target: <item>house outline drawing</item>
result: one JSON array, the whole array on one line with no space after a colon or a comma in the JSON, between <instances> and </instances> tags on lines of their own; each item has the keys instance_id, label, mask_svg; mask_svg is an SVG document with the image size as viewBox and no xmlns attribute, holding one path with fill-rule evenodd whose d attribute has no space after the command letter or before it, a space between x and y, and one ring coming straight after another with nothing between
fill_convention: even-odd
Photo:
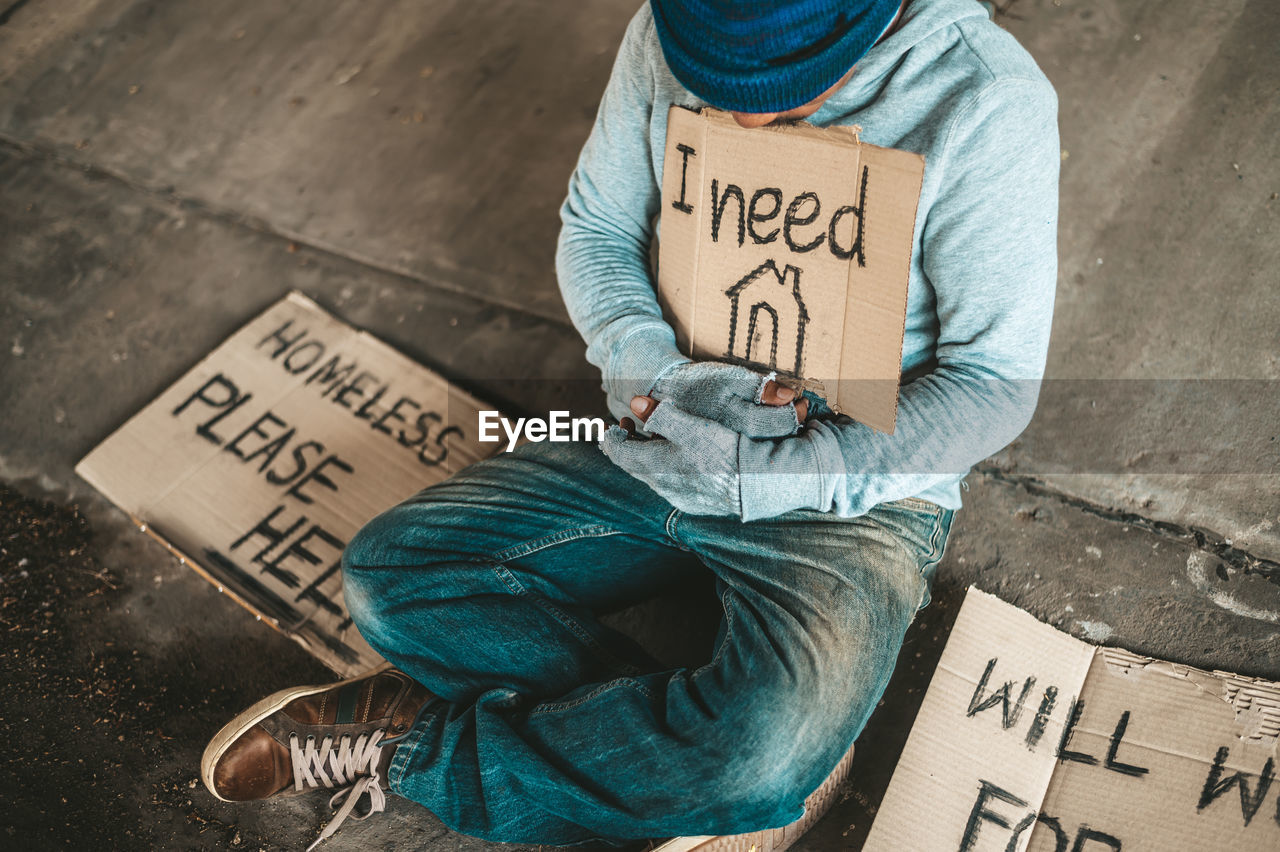
<instances>
[{"instance_id":1,"label":"house outline drawing","mask_svg":"<svg viewBox=\"0 0 1280 852\"><path fill-rule=\"evenodd\" d=\"M809 318L800 290L801 269L787 264L781 272L771 258L761 264L725 291L731 301L727 358L734 361L763 367L799 378L802 374L804 339ZM761 356L761 342L768 340L767 358ZM764 337L763 323L768 320L768 336Z\"/></svg>"}]
</instances>

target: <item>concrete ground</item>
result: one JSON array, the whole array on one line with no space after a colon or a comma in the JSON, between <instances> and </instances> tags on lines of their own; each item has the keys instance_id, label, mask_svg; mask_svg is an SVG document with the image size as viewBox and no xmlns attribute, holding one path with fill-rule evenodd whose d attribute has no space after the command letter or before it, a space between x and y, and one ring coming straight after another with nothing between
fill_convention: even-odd
<instances>
[{"instance_id":1,"label":"concrete ground","mask_svg":"<svg viewBox=\"0 0 1280 852\"><path fill-rule=\"evenodd\" d=\"M194 780L203 743L233 712L284 684L327 678L325 670L175 561L72 472L75 461L251 316L294 288L481 396L518 413L599 407L598 383L558 297L551 260L566 179L588 130L622 30L638 1L282 0L8 0L0 5L0 385L0 481L4 704L0 712L0 823L12 848L298 848L309 843L326 807L311 797L233 809L214 800ZM974 582L1077 636L1191 664L1280 678L1280 174L1280 7L1270 0L1170 4L1156 0L1010 0L999 19L1034 55L1059 90L1063 155L1058 305L1045 394L1034 424L1017 444L976 469L929 607L912 627L896 678L861 741L846 794L797 849L857 849L868 828L966 587ZM346 826L327 848L479 849L490 845L451 833L424 809L397 799L384 817ZM715 606L697 588L621 617L640 636L704 636Z\"/></svg>"}]
</instances>

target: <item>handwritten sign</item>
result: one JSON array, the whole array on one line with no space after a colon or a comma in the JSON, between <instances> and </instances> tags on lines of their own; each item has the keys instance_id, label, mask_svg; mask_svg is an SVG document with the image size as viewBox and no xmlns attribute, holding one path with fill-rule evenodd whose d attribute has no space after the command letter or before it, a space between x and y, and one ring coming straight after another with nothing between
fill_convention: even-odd
<instances>
[{"instance_id":1,"label":"handwritten sign","mask_svg":"<svg viewBox=\"0 0 1280 852\"><path fill-rule=\"evenodd\" d=\"M725 113L707 109L697 113L674 105L669 112L663 177L658 282L659 299L684 351L699 359L728 361L771 372L823 395L833 409L890 433L894 428L915 217L925 162L919 155L862 144L851 127L821 129L804 124L744 130Z\"/></svg>"},{"instance_id":2,"label":"handwritten sign","mask_svg":"<svg viewBox=\"0 0 1280 852\"><path fill-rule=\"evenodd\" d=\"M340 557L348 539L372 516L498 449L494 443L480 443L475 433L481 403L369 335L337 321L300 294L292 293L246 325L107 439L79 464L76 471L186 562L258 616L297 640L338 673L355 674L380 660L359 635L346 612L341 592Z\"/></svg>"},{"instance_id":3,"label":"handwritten sign","mask_svg":"<svg viewBox=\"0 0 1280 852\"><path fill-rule=\"evenodd\" d=\"M1079 642L994 597L970 588L864 849L870 852L910 849L925 852L1132 852L1215 849L1245 852L1280 849L1280 784L1276 784L1277 738L1280 734L1280 685L1223 672L1210 672ZM924 802L930 817L920 819Z\"/></svg>"}]
</instances>

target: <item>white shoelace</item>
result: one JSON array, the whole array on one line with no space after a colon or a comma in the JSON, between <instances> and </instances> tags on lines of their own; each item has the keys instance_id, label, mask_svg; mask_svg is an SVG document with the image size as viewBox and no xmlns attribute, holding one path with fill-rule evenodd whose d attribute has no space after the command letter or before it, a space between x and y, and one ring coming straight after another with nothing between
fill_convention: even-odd
<instances>
[{"instance_id":1,"label":"white shoelace","mask_svg":"<svg viewBox=\"0 0 1280 852\"><path fill-rule=\"evenodd\" d=\"M352 740L349 736L340 737L335 745L334 737L325 737L318 744L312 736L301 743L297 734L289 736L295 790L323 786L327 788L343 785L330 799L330 807L336 809L336 814L317 839L307 848L308 852L333 835L347 818L362 820L385 809L386 796L381 787L377 766L384 731L379 730L361 735ZM369 810L362 814L355 814L353 809L366 792L369 796Z\"/></svg>"}]
</instances>

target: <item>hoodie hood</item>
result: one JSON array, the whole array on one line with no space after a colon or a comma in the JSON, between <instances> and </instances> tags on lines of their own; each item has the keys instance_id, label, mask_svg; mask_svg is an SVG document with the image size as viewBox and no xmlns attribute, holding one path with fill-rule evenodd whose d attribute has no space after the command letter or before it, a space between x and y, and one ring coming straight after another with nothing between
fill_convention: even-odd
<instances>
[{"instance_id":1,"label":"hoodie hood","mask_svg":"<svg viewBox=\"0 0 1280 852\"><path fill-rule=\"evenodd\" d=\"M914 49L961 21L974 18L983 23L988 17L986 10L973 0L908 0L902 12L897 28L871 48L857 64L849 82L825 102L808 121L820 125L829 124L863 108L876 97L884 82Z\"/></svg>"}]
</instances>

